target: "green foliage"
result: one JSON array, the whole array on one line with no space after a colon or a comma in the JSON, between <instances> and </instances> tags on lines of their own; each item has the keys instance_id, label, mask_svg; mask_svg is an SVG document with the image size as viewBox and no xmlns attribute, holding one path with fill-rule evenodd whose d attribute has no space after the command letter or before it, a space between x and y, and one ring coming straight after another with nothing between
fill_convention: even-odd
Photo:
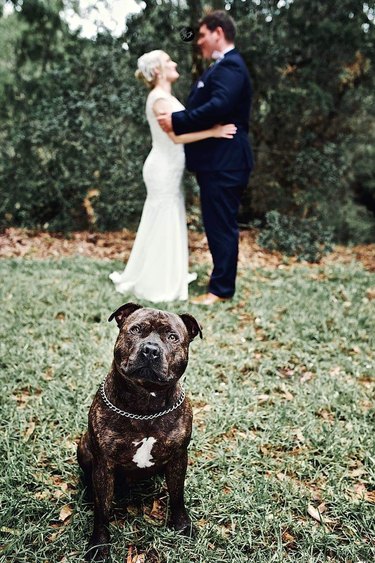
<instances>
[{"instance_id":1,"label":"green foliage","mask_svg":"<svg viewBox=\"0 0 375 563\"><path fill-rule=\"evenodd\" d=\"M0 16L0 86L0 100L4 101L9 87L14 81L14 70L16 62L15 48L18 40L22 32L22 27L16 16L9 16L6 20ZM0 108L0 112L4 112L4 108Z\"/></svg>"},{"instance_id":2,"label":"green foliage","mask_svg":"<svg viewBox=\"0 0 375 563\"><path fill-rule=\"evenodd\" d=\"M193 540L181 537L164 525L154 527L145 513L158 493L166 496L159 482L147 485L132 496L130 511L119 505L110 524L113 541L113 563L124 563L131 545L146 554L146 560L179 563L271 563L310 563L374 561L374 508L370 498L374 487L373 456L373 406L370 399L374 390L375 332L372 304L365 295L374 284L374 275L353 264L333 267L305 267L271 270L240 269L236 299L209 309L183 304L169 304L169 311L189 311L203 324L204 338L192 342L185 386L194 408L194 427L186 485L186 503L199 532ZM93 521L92 510L83 503L76 453L76 441L86 427L88 410L93 396L109 368L118 327L107 321L109 314L130 297L117 295L107 275L119 264L78 258L71 260L2 260L0 295L1 416L0 451L2 462L0 481L2 495L0 560L21 563L59 562L82 563ZM307 514L309 505L315 507L325 503L324 526ZM59 516L64 506L73 512L63 523ZM206 277L207 264L198 266L200 277Z\"/></svg>"},{"instance_id":3,"label":"green foliage","mask_svg":"<svg viewBox=\"0 0 375 563\"><path fill-rule=\"evenodd\" d=\"M199 0L191 0L186 4L148 0L140 13L129 16L125 35L117 40L103 33L94 41L84 40L69 31L59 14L68 0L32 0L25 2L13 1L19 10L10 17L0 19L0 72L0 116L2 123L0 134L0 226L10 224L68 230L85 227L107 229L136 226L145 196L141 170L150 145L150 136L144 115L144 103L148 91L133 79L137 58L147 50L163 48L178 62L181 78L175 86L175 94L184 102L190 87L192 62L194 75L202 64L193 54L192 44L181 41L179 30L184 25L195 25L203 7ZM254 83L254 104L250 130L257 164L251 178L251 188L245 196L241 220L248 223L274 209L287 216L317 218L325 227L333 229L335 240L346 242L368 242L374 240L375 224L374 91L375 29L371 5L354 0L274 2L233 0L225 5L238 23L238 46L248 64ZM189 204L195 203L196 185L190 178L186 183ZM223 2L216 0L213 4L222 8ZM128 50L122 50L122 42L127 42Z\"/></svg>"},{"instance_id":4,"label":"green foliage","mask_svg":"<svg viewBox=\"0 0 375 563\"><path fill-rule=\"evenodd\" d=\"M29 43L21 43L19 64L22 71L12 88L13 106L9 105L0 168L1 184L8 187L0 206L0 221L2 225L11 224L59 230L85 228L112 229L135 226L146 194L142 178L142 165L152 144L143 109L148 90L134 78L136 60L145 50L162 47L172 52L179 38L176 20L174 37L168 34L164 43L154 39L151 33L153 27L141 26L135 15L128 25L128 33L132 40L132 48L125 52L122 47L123 38L115 40L108 35L99 36L95 42L76 38L66 35L64 39L63 59L59 55L60 49L56 47L52 58L42 70L32 61L40 43L38 34L35 45L29 44L34 34L30 34ZM162 20L164 29L171 28L174 13L165 4L155 8L156 20ZM186 61L185 80L180 81L186 85L188 75ZM186 46L179 47L186 53ZM65 27L61 24L61 34Z\"/></svg>"},{"instance_id":5,"label":"green foliage","mask_svg":"<svg viewBox=\"0 0 375 563\"><path fill-rule=\"evenodd\" d=\"M363 173L358 164L357 155L365 153L374 142L374 79L375 27L370 11L366 12L363 4L354 0L335 2L297 0L281 6L276 2L260 2L258 7L249 2L232 2L233 13L239 21L239 47L244 54L254 80L255 98L251 130L256 154L256 166L251 182L252 189L244 204L249 216L262 216L272 208L286 214L318 217L326 226L334 226L336 240L367 240L374 228L375 198L368 193L368 180L374 181L375 173L373 160L364 161L367 181L362 181ZM353 216L361 216L365 222L363 231L354 230L347 224L341 206ZM334 224L338 212L342 218ZM363 213L365 205L370 213Z\"/></svg>"},{"instance_id":6,"label":"green foliage","mask_svg":"<svg viewBox=\"0 0 375 563\"><path fill-rule=\"evenodd\" d=\"M95 44L84 40L66 43L63 63L56 62L50 65L37 80L20 78L14 90L15 108L3 153L4 159L2 174L4 185L11 186L4 204L3 214L15 225L31 225L58 230L93 227L109 229L122 226L139 215L144 191L141 177L142 163L148 150L143 138L147 135L143 114L143 101L138 93L140 86L136 81L128 61L129 57L121 48L121 43L104 36ZM95 211L93 216L88 207L87 196Z\"/></svg>"},{"instance_id":7,"label":"green foliage","mask_svg":"<svg viewBox=\"0 0 375 563\"><path fill-rule=\"evenodd\" d=\"M318 262L324 255L332 250L332 229L325 227L316 217L302 219L295 217L282 215L276 211L271 211L266 213L266 224L258 236L258 243L266 248L270 250L277 250L288 256L295 256L300 260L304 260L310 262Z\"/></svg>"}]
</instances>

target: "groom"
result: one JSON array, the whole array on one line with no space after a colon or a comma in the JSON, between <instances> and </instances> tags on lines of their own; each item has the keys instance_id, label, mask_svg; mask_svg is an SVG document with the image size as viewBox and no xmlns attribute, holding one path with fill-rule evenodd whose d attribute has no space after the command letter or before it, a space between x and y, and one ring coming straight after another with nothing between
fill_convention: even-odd
<instances>
[{"instance_id":1,"label":"groom","mask_svg":"<svg viewBox=\"0 0 375 563\"><path fill-rule=\"evenodd\" d=\"M217 302L230 299L234 295L237 266L239 231L237 221L241 195L246 187L253 164L252 154L248 136L248 126L252 92L249 74L244 62L234 45L236 28L233 19L224 11L213 11L204 17L199 24L198 46L200 47L203 58L216 60L194 85L188 98L186 110L175 112L171 114L165 113L158 117L159 124L165 132L173 131L177 135L209 128L218 123L224 124L233 123L237 126L237 133L232 140L213 138L185 145L186 163L188 170L195 172L200 189L203 221L211 254L213 259L213 268L207 293L192 300L196 304L211 305Z\"/></svg>"}]
</instances>

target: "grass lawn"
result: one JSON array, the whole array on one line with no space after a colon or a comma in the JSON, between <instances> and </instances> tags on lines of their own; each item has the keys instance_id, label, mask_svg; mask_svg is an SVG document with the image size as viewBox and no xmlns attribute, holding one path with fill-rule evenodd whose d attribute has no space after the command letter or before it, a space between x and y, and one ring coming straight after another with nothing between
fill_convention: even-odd
<instances>
[{"instance_id":1,"label":"grass lawn","mask_svg":"<svg viewBox=\"0 0 375 563\"><path fill-rule=\"evenodd\" d=\"M370 562L375 560L374 397L375 338L374 303L366 292L375 286L375 276L358 265L339 265L240 271L236 299L209 309L184 304L168 305L174 312L190 311L203 325L204 339L193 341L185 387L194 404L195 421L186 486L187 505L199 531L196 540L180 537L165 527L165 522L152 515L167 514L163 484L159 481L133 493L127 509L116 505L112 526L113 562L215 562ZM0 328L1 332L1 489L0 562L81 562L92 526L92 509L83 503L75 452L77 439L86 426L88 409L93 395L108 370L117 327L106 321L110 313L127 299L115 293L106 275L120 264L82 258L58 260L0 260L1 290ZM202 281L206 280L206 266L197 267Z\"/></svg>"}]
</instances>

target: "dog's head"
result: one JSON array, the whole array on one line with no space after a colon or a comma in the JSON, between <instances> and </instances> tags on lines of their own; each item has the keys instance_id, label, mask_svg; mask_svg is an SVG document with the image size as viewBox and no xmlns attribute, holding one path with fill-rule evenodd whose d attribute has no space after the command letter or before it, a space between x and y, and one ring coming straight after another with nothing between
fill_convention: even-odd
<instances>
[{"instance_id":1,"label":"dog's head","mask_svg":"<svg viewBox=\"0 0 375 563\"><path fill-rule=\"evenodd\" d=\"M177 381L184 374L188 361L189 344L198 334L202 337L201 327L193 316L186 314L179 315L151 308L146 308L132 303L128 303L121 306L108 318L110 322L114 317L120 330L114 349L114 361L117 372L133 383L143 385L151 383L162 386L168 386Z\"/></svg>"}]
</instances>

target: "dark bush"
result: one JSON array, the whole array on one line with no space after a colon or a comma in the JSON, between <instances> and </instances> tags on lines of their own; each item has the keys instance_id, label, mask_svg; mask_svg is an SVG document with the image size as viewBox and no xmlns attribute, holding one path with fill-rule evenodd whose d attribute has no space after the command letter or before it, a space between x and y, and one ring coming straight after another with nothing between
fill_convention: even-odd
<instances>
[{"instance_id":1,"label":"dark bush","mask_svg":"<svg viewBox=\"0 0 375 563\"><path fill-rule=\"evenodd\" d=\"M179 30L184 25L196 26L203 5L195 0L187 0L186 4L148 0L140 13L128 17L126 34L117 40L104 33L93 41L85 40L70 32L59 15L66 4L64 0L19 2L12 0L18 10L10 17L0 19L0 226L13 225L62 230L89 228L102 230L136 227L145 197L141 168L152 143L144 114L147 90L133 78L137 58L146 51L162 47L177 61L181 78L174 86L175 95L184 102L192 79L203 65L196 57L192 68L192 44L182 42ZM255 167L243 203L241 223L263 218L271 210L290 218L290 233L298 230L291 217L314 217L323 230L334 233L334 240L342 242L369 242L375 239L374 92L375 28L369 6L356 0L335 2L299 0L267 3L244 0L225 4L238 23L238 46L250 70L254 87L253 109L250 128L255 157ZM196 185L191 175L185 178L190 221L197 226ZM306 237L306 221L299 231ZM215 2L217 8L225 3Z\"/></svg>"},{"instance_id":2,"label":"dark bush","mask_svg":"<svg viewBox=\"0 0 375 563\"><path fill-rule=\"evenodd\" d=\"M323 226L321 222L315 218L302 219L295 217L283 215L276 211L271 211L266 214L266 224L258 236L258 243L262 246L270 250L277 250L288 256L296 256L300 261L304 260L310 262L318 262L324 255L332 250L332 229Z\"/></svg>"}]
</instances>

